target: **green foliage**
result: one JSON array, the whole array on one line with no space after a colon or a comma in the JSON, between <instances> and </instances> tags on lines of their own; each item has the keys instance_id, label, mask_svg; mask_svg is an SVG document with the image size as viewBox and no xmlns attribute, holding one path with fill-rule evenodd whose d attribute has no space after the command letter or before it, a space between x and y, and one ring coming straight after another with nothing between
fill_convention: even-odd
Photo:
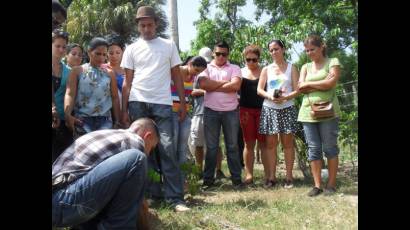
<instances>
[{"instance_id":1,"label":"green foliage","mask_svg":"<svg viewBox=\"0 0 410 230\"><path fill-rule=\"evenodd\" d=\"M339 0L322 0L316 1L294 0L273 0L269 1L261 0L253 0L257 7L256 18L259 18L263 12L267 13L271 18L268 24L271 29L277 34L281 34L287 42L294 43L302 41L307 37L307 35L313 33L321 35L327 43L328 49L331 53L335 50L343 50L347 47L352 46L356 51L358 32L357 21L358 23L357 1Z\"/></svg>"},{"instance_id":2,"label":"green foliage","mask_svg":"<svg viewBox=\"0 0 410 230\"><path fill-rule=\"evenodd\" d=\"M154 170L150 168L149 170L148 168L148 178L150 181L159 183L160 181L160 177L161 177L159 173Z\"/></svg>"},{"instance_id":3,"label":"green foliage","mask_svg":"<svg viewBox=\"0 0 410 230\"><path fill-rule=\"evenodd\" d=\"M165 14L159 7L165 3L165 0L157 1L145 1L109 0L73 0L68 10L68 15L66 25L66 29L70 35L70 42L80 43L85 48L91 39L97 36L103 36L113 33L119 34L126 43L130 42L138 36L137 28L135 20L136 10L140 5L149 5L153 6L160 19L157 31L158 35L163 36L167 26L167 20Z\"/></svg>"},{"instance_id":4,"label":"green foliage","mask_svg":"<svg viewBox=\"0 0 410 230\"><path fill-rule=\"evenodd\" d=\"M343 157L342 162L345 157L352 162L353 166L355 161L357 160L358 152L358 116L357 111L346 112L342 110L341 113L339 125L339 145L346 151L341 152Z\"/></svg>"},{"instance_id":5,"label":"green foliage","mask_svg":"<svg viewBox=\"0 0 410 230\"><path fill-rule=\"evenodd\" d=\"M188 184L188 193L192 196L196 195L199 192L200 188L200 182L199 184L201 170L198 165L194 164L196 163L192 161L188 161L180 165L180 167L185 176L186 179Z\"/></svg>"}]
</instances>

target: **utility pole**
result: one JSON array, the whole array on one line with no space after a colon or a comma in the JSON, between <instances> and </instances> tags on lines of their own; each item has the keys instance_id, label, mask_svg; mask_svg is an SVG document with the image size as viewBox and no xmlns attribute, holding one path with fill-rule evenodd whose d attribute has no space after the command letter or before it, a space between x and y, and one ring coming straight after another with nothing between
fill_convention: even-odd
<instances>
[{"instance_id":1,"label":"utility pole","mask_svg":"<svg viewBox=\"0 0 410 230\"><path fill-rule=\"evenodd\" d=\"M178 17L177 4L177 0L168 0L169 7L170 21L170 26L171 38L175 43L179 51L179 42L178 23Z\"/></svg>"}]
</instances>

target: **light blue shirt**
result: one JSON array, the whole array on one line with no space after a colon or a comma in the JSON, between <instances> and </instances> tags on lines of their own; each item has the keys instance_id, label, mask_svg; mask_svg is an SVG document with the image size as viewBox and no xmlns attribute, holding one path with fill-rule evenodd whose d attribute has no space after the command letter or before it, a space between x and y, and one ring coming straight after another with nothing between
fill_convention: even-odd
<instances>
[{"instance_id":1,"label":"light blue shirt","mask_svg":"<svg viewBox=\"0 0 410 230\"><path fill-rule=\"evenodd\" d=\"M111 78L105 69L97 68L91 66L87 63L82 65L83 69L82 73L78 76L78 84L77 91L76 102L74 110L76 116L83 116L87 117L96 116L110 116L110 111L112 107L111 86Z\"/></svg>"}]
</instances>

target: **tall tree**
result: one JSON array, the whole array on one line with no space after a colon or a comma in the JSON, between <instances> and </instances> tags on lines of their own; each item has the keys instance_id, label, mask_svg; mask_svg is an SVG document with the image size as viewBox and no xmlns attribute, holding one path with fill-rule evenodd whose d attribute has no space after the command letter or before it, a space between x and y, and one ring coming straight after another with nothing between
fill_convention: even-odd
<instances>
[{"instance_id":1,"label":"tall tree","mask_svg":"<svg viewBox=\"0 0 410 230\"><path fill-rule=\"evenodd\" d=\"M194 24L197 30L197 35L195 40L191 42L192 52L195 53L201 48L205 46L212 48L217 41L225 40L232 46L235 41L235 34L239 29L251 23L239 15L240 7L246 5L246 0L216 0L212 2L209 0L201 0L199 9L200 16L199 20L195 21ZM216 6L217 11L213 19L209 17L210 7Z\"/></svg>"},{"instance_id":2,"label":"tall tree","mask_svg":"<svg viewBox=\"0 0 410 230\"><path fill-rule=\"evenodd\" d=\"M257 8L256 16L257 20L264 12L270 16L270 20L267 25L277 34L282 35L285 40L291 43L296 43L302 41L309 34L313 33L321 35L327 41L328 51L331 53L336 50L343 50L348 47L357 51L358 23L357 1L353 0L263 0L253 0Z\"/></svg>"}]
</instances>

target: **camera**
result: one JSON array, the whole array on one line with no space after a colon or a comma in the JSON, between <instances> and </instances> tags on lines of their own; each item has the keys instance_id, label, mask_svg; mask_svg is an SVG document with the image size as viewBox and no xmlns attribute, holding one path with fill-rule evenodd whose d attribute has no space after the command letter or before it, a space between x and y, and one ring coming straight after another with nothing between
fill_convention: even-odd
<instances>
[{"instance_id":1,"label":"camera","mask_svg":"<svg viewBox=\"0 0 410 230\"><path fill-rule=\"evenodd\" d=\"M274 89L273 97L276 98L278 98L282 96L282 91L279 89Z\"/></svg>"}]
</instances>

